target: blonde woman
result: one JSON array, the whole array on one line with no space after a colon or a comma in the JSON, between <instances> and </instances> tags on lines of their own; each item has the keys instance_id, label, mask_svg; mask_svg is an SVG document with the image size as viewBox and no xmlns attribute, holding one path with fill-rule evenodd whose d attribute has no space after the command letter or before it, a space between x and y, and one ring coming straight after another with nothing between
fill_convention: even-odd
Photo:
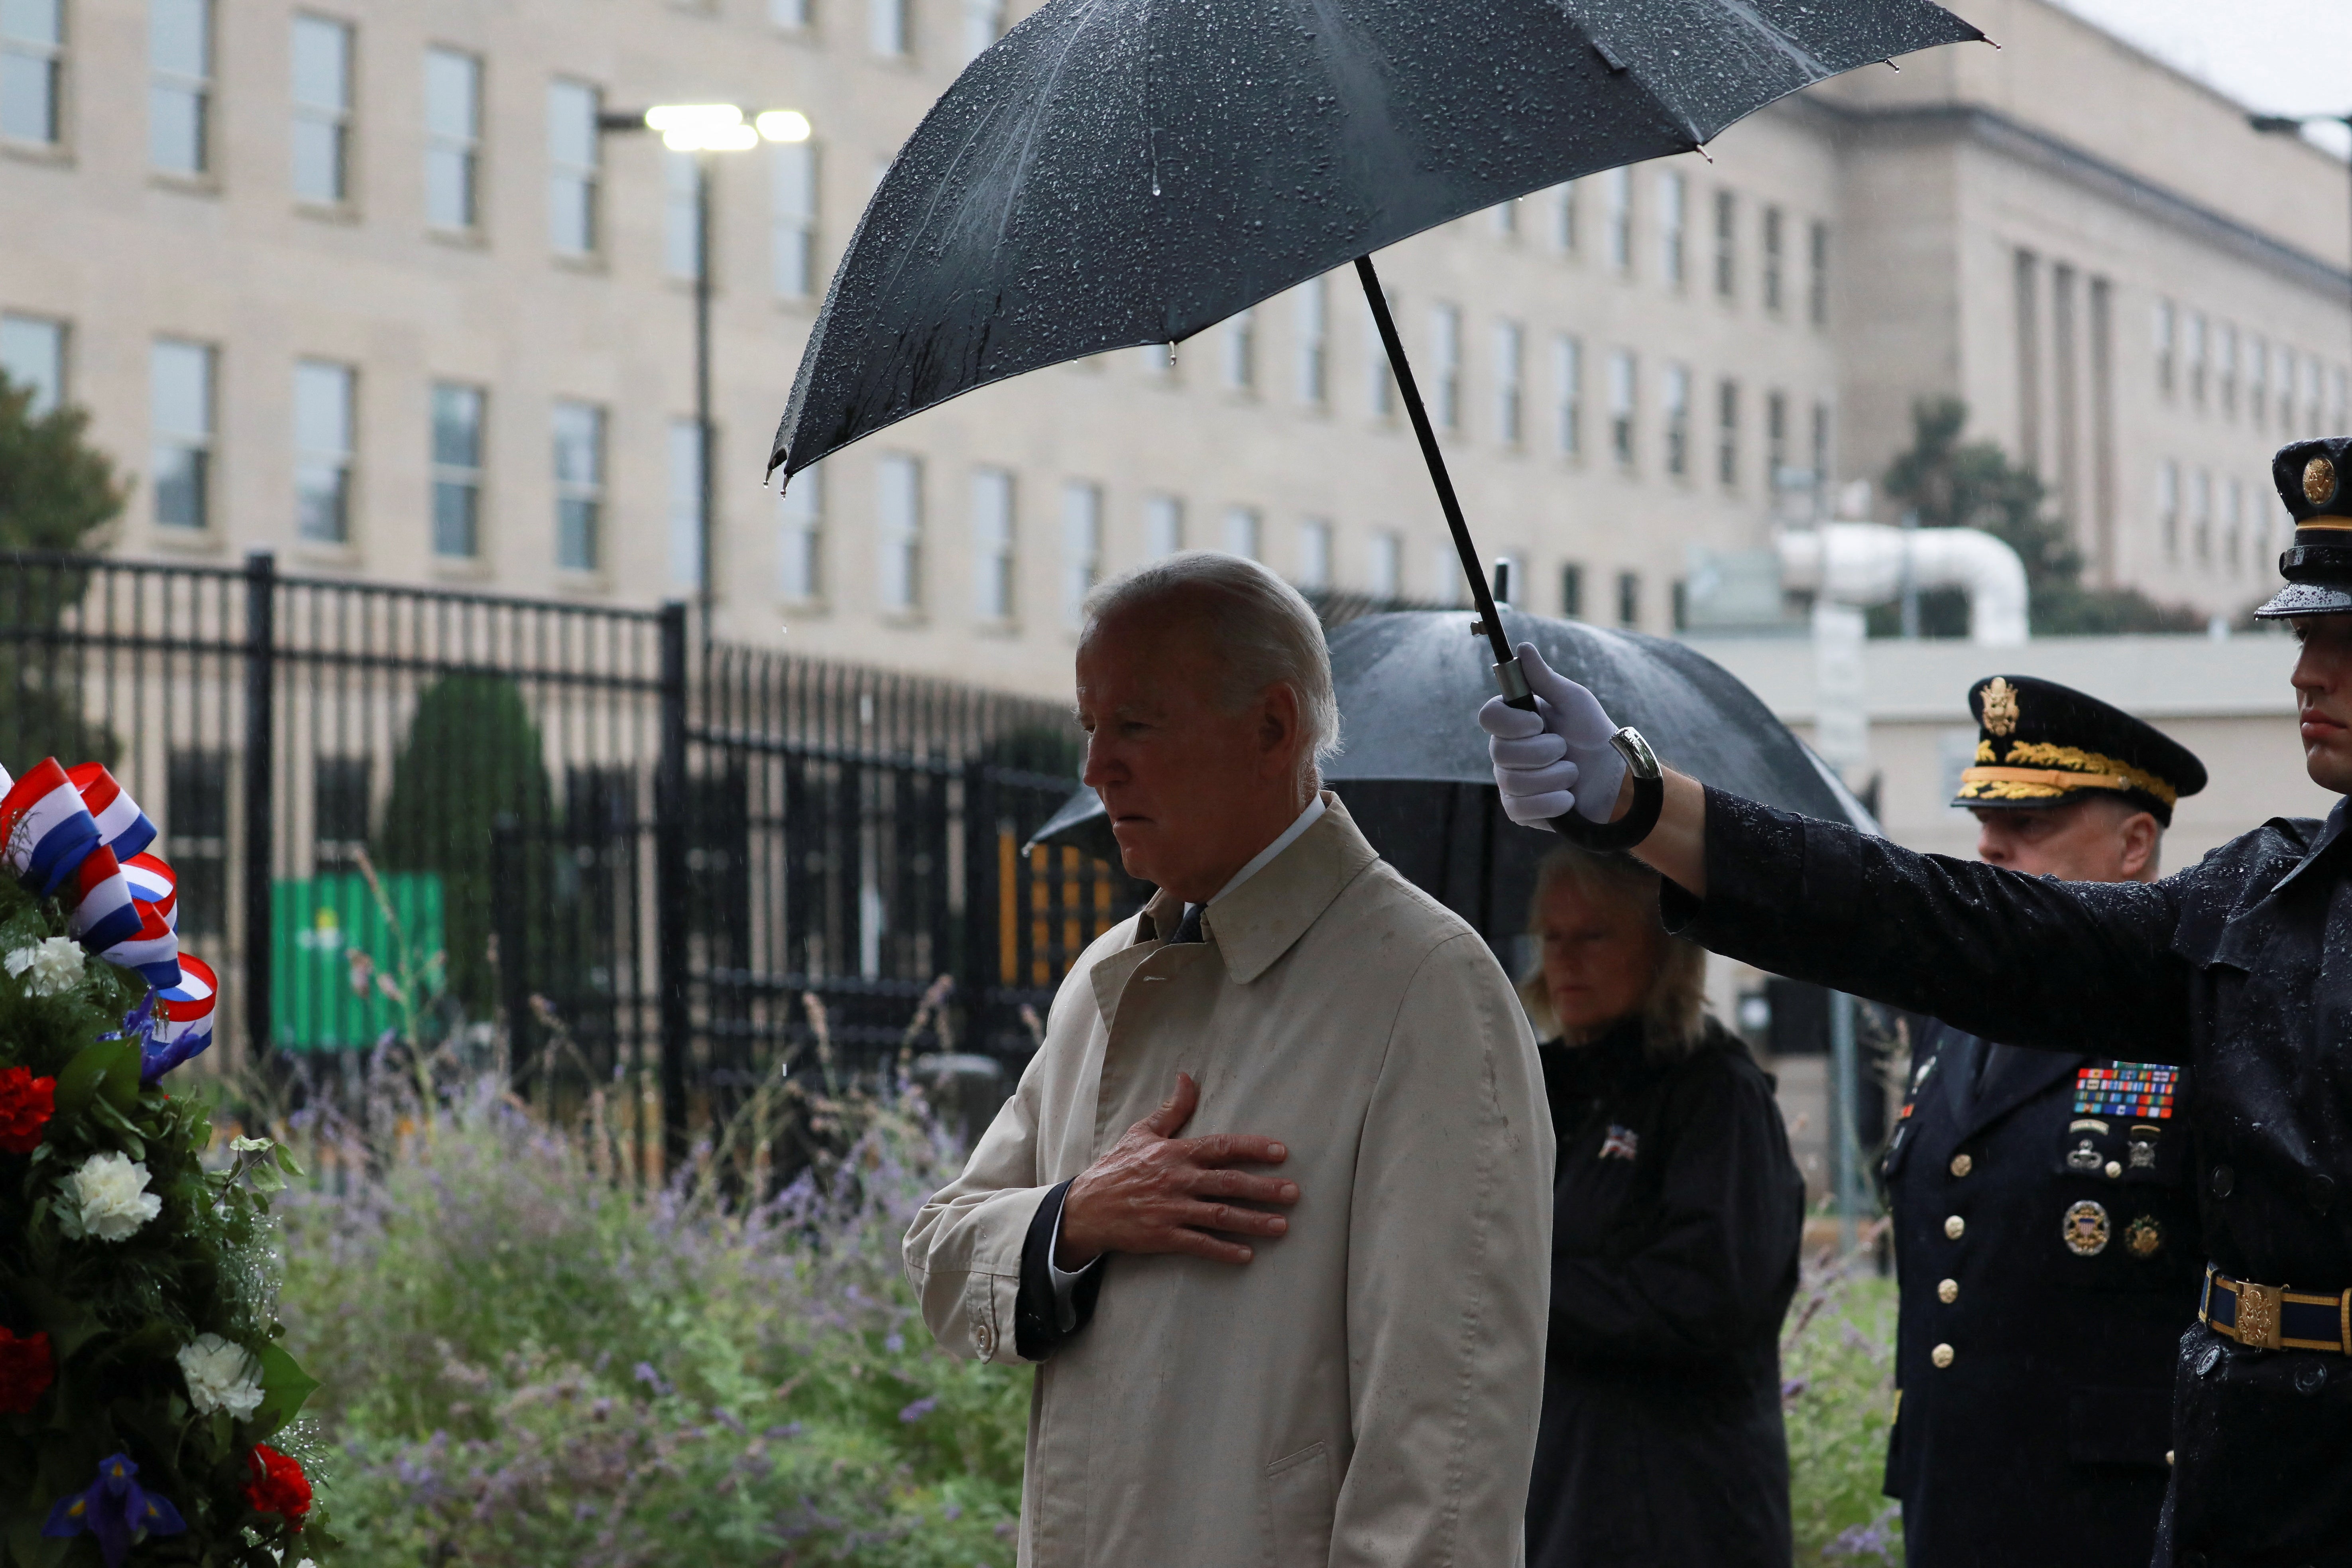
<instances>
[{"instance_id":1,"label":"blonde woman","mask_svg":"<svg viewBox=\"0 0 2352 1568\"><path fill-rule=\"evenodd\" d=\"M1546 1381L1527 1521L1528 1568L1788 1567L1792 1552L1778 1349L1780 1326L1796 1284L1803 1192L1769 1080L1738 1039L1702 1010L1706 953L1660 927L1657 874L1630 859L1560 848L1541 868L1530 916L1541 959L1520 990L1534 1023L1559 1144Z\"/></svg>"}]
</instances>

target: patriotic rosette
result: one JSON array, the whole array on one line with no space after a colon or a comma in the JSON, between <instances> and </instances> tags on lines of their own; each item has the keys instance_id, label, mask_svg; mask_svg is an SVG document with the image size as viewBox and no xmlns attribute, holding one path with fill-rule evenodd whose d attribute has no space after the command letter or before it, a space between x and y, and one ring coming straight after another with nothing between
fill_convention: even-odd
<instances>
[{"instance_id":1,"label":"patriotic rosette","mask_svg":"<svg viewBox=\"0 0 2352 1568\"><path fill-rule=\"evenodd\" d=\"M102 763L86 763L68 769L48 757L18 779L0 766L0 860L35 897L58 899L68 907L67 933L94 956L141 974L152 990L148 1000L125 1024L142 1039L143 1079L150 1082L212 1044L216 978L208 966L178 948L176 881L167 862L148 851L158 837L152 822Z\"/></svg>"}]
</instances>

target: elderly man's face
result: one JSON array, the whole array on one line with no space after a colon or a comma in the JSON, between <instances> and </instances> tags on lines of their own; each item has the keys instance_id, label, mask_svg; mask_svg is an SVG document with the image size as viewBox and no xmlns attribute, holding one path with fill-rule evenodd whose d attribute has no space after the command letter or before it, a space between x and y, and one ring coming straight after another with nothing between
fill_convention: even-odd
<instances>
[{"instance_id":1,"label":"elderly man's face","mask_svg":"<svg viewBox=\"0 0 2352 1568\"><path fill-rule=\"evenodd\" d=\"M1076 656L1076 709L1088 740L1084 780L1099 793L1129 871L1192 902L1206 902L1253 856L1281 833L1307 805L1308 789L1299 764L1299 714L1296 697L1286 685L1271 686L1234 712L1218 701L1224 667L1187 598L1179 596L1124 610L1093 625Z\"/></svg>"},{"instance_id":2,"label":"elderly man's face","mask_svg":"<svg viewBox=\"0 0 2352 1568\"><path fill-rule=\"evenodd\" d=\"M2326 789L2352 795L2352 613L2298 618L2294 626L2303 647L2292 679L2298 699L2301 738L2310 778Z\"/></svg>"}]
</instances>

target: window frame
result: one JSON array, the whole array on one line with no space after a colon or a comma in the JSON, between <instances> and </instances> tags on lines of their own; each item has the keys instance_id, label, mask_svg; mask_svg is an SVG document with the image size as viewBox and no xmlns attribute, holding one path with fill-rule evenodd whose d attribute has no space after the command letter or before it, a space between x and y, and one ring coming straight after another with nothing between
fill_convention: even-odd
<instances>
[{"instance_id":1,"label":"window frame","mask_svg":"<svg viewBox=\"0 0 2352 1568\"><path fill-rule=\"evenodd\" d=\"M594 261L603 256L604 239L603 136L599 127L605 96L602 86L576 78L557 76L549 79L547 104L547 239L551 254L561 259L574 262ZM557 116L560 94L578 94L585 103L586 162L567 158L560 142ZM566 218L576 216L581 232L578 245L571 244L558 227ZM576 195L576 214L565 211L566 195Z\"/></svg>"},{"instance_id":2,"label":"window frame","mask_svg":"<svg viewBox=\"0 0 2352 1568\"><path fill-rule=\"evenodd\" d=\"M560 572L593 574L605 570L604 520L609 491L610 414L604 405L583 399L558 397L551 402L550 412L555 564ZM588 460L584 476L567 472L567 450L585 452ZM566 431L567 419L577 417L578 430Z\"/></svg>"},{"instance_id":3,"label":"window frame","mask_svg":"<svg viewBox=\"0 0 2352 1568\"><path fill-rule=\"evenodd\" d=\"M298 205L340 212L352 206L353 144L356 127L357 26L346 19L318 11L298 10L289 17L289 187ZM339 103L306 99L302 80L305 29L336 40ZM321 132L326 141L330 190L324 195L303 188L305 129Z\"/></svg>"},{"instance_id":4,"label":"window frame","mask_svg":"<svg viewBox=\"0 0 2352 1568\"><path fill-rule=\"evenodd\" d=\"M436 379L428 387L429 449L432 492L432 554L441 562L475 562L482 559L483 497L487 467L488 392L480 384ZM471 400L470 430L472 458L470 465L455 461L446 451L442 437L448 426L443 416L445 400L452 401ZM444 497L464 496L464 528L467 548L460 552L446 548Z\"/></svg>"},{"instance_id":5,"label":"window frame","mask_svg":"<svg viewBox=\"0 0 2352 1568\"><path fill-rule=\"evenodd\" d=\"M1061 611L1064 628L1076 631L1083 626L1085 602L1103 578L1107 504L1104 487L1098 480L1076 479L1066 480L1061 489Z\"/></svg>"},{"instance_id":6,"label":"window frame","mask_svg":"<svg viewBox=\"0 0 2352 1568\"><path fill-rule=\"evenodd\" d=\"M296 510L294 535L300 546L347 549L353 543L357 434L359 426L359 370L354 363L304 356L295 362L292 429ZM341 427L339 446L306 440L306 423L319 389L331 384L333 397L341 405L333 416ZM332 533L319 531L312 524L314 497L330 497ZM316 489L310 482L321 472L331 475L331 487Z\"/></svg>"},{"instance_id":7,"label":"window frame","mask_svg":"<svg viewBox=\"0 0 2352 1568\"><path fill-rule=\"evenodd\" d=\"M173 180L205 181L215 174L213 102L218 89L218 7L215 0L148 0L148 171ZM202 56L200 70L193 73L158 60L158 5L194 6L199 21L194 36ZM160 155L161 108L168 96L185 100L193 108L189 163L184 166L163 161Z\"/></svg>"},{"instance_id":8,"label":"window frame","mask_svg":"<svg viewBox=\"0 0 2352 1568\"><path fill-rule=\"evenodd\" d=\"M770 286L778 300L803 303L816 299L823 287L817 252L822 190L822 159L817 142L814 140L772 144L770 161Z\"/></svg>"},{"instance_id":9,"label":"window frame","mask_svg":"<svg viewBox=\"0 0 2352 1568\"><path fill-rule=\"evenodd\" d=\"M971 552L972 615L983 627L1007 627L1016 622L1018 604L1017 476L1003 466L974 466L970 475L968 522Z\"/></svg>"},{"instance_id":10,"label":"window frame","mask_svg":"<svg viewBox=\"0 0 2352 1568\"><path fill-rule=\"evenodd\" d=\"M777 588L780 599L787 605L823 605L825 601L825 563L824 464L820 463L793 475L778 499L778 542Z\"/></svg>"},{"instance_id":11,"label":"window frame","mask_svg":"<svg viewBox=\"0 0 2352 1568\"><path fill-rule=\"evenodd\" d=\"M436 233L457 236L478 236L482 228L481 175L483 160L487 63L482 54L449 45L431 44L425 47L425 197L426 227ZM433 76L436 61L457 61L466 71L467 130L461 134L436 124ZM463 215L459 222L447 222L435 212L436 158L451 162L458 173Z\"/></svg>"},{"instance_id":12,"label":"window frame","mask_svg":"<svg viewBox=\"0 0 2352 1568\"><path fill-rule=\"evenodd\" d=\"M64 319L16 311L0 311L0 364L7 359L9 336L28 331L39 333L44 340L43 357L47 362L33 378L8 377L12 386L31 389L34 395L26 410L30 417L39 418L69 401L69 358L72 336L71 323Z\"/></svg>"},{"instance_id":13,"label":"window frame","mask_svg":"<svg viewBox=\"0 0 2352 1568\"><path fill-rule=\"evenodd\" d=\"M52 36L45 39L12 33L0 33L0 92L4 92L7 76L5 61L10 58L34 62L40 78L40 107L45 123L43 135L23 136L5 128L13 111L11 100L0 97L0 140L20 148L61 149L67 119L66 100L67 66L70 46L68 0L49 0Z\"/></svg>"},{"instance_id":14,"label":"window frame","mask_svg":"<svg viewBox=\"0 0 2352 1568\"><path fill-rule=\"evenodd\" d=\"M876 464L877 596L886 616L903 618L921 616L924 607L923 577L924 553L923 458L914 453L883 453Z\"/></svg>"},{"instance_id":15,"label":"window frame","mask_svg":"<svg viewBox=\"0 0 2352 1568\"><path fill-rule=\"evenodd\" d=\"M159 335L150 341L149 453L149 489L152 500L150 515L152 525L175 536L203 536L213 532L220 426L220 350L215 343ZM159 416L162 353L168 350L188 351L200 357L194 362L201 370L197 395L202 402L201 429L172 428ZM193 521L167 519L163 509L168 482L163 476L165 450L188 457L193 472Z\"/></svg>"}]
</instances>

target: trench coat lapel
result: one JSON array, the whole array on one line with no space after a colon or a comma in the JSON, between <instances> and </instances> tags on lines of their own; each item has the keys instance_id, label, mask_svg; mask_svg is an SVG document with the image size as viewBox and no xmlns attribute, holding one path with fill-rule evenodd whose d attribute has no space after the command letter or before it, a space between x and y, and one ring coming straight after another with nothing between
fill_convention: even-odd
<instances>
[{"instance_id":1,"label":"trench coat lapel","mask_svg":"<svg viewBox=\"0 0 2352 1568\"><path fill-rule=\"evenodd\" d=\"M1317 921L1340 892L1378 858L1334 793L1323 792L1326 811L1296 841L1237 889L1212 903L1202 913L1203 932L1221 955L1230 980L1246 985L1274 965Z\"/></svg>"}]
</instances>

